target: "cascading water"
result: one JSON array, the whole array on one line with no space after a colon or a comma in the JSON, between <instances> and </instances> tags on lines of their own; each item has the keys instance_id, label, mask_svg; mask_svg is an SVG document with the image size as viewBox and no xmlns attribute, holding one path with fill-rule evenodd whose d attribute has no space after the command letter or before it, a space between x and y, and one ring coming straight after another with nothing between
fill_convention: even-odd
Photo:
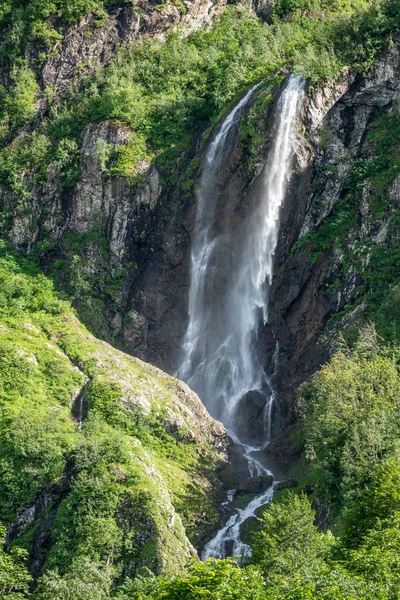
<instances>
[{"instance_id":1,"label":"cascading water","mask_svg":"<svg viewBox=\"0 0 400 600\"><path fill-rule=\"evenodd\" d=\"M219 223L225 200L225 191L222 184L221 174L231 146L231 139L236 130L244 107L258 86L253 87L227 116L206 155L197 192L197 211L192 253L189 305L189 322L183 346L183 361L176 375L195 390L213 415L224 423L233 439L239 444L248 461L251 475L271 474L253 454L268 445L274 396L271 380L265 373L254 350L256 335L261 322L266 322L268 314L268 293L273 271L273 258L278 238L279 214L288 182L294 150L296 121L304 95L304 78L291 75L277 103L272 146L261 177L261 184L247 216L239 224L232 218L222 227ZM272 499L272 487L251 501L245 509L237 511L204 549L203 558L225 556L226 541L233 542L233 554L248 554L251 549L240 541L240 526L249 517L254 515L256 509ZM252 397L262 406L259 420L264 424L255 443L241 435L240 418L243 412L243 403L250 402Z\"/></svg>"}]
</instances>

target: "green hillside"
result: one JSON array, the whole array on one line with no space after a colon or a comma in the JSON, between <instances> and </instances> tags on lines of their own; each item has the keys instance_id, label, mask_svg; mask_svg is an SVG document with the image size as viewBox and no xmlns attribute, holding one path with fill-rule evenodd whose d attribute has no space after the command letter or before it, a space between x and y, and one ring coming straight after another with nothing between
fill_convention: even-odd
<instances>
[{"instance_id":1,"label":"green hillside","mask_svg":"<svg viewBox=\"0 0 400 600\"><path fill-rule=\"evenodd\" d=\"M367 116L361 149L355 159L341 156L315 168L310 179L315 187L330 177L341 183L343 192L318 225L301 235L278 267L282 272L293 257L312 270L325 257L337 256L336 276L321 283L333 298L350 274L357 283L351 302L330 315L323 332L330 357L299 389L285 436L284 467L294 482L290 489L278 489L273 500L245 528L253 556L199 561L198 553L221 525L220 505L238 480L227 460L229 441L223 426L210 417L195 393L177 379L125 352L108 319L109 311L136 331L135 313L120 311L122 290L128 299L143 262L151 259L157 222L166 226L193 196L204 144L219 121L250 86L263 81L261 91L281 83L290 71L306 76L308 100L350 71L360 79L370 74L383 52L397 52L400 27L400 0L280 0L267 4L267 17L256 16L255 4L231 2L210 24L185 30L184 18L190 7L182 1L133 3L135 15L180 15L178 26L145 34L143 17L138 35L92 72L90 64L74 65L69 86L61 92L45 85L44 67L57 54L73 28L84 24L86 39L94 38L122 2L89 0L3 0L0 9L0 532L0 598L46 600L396 600L400 598L400 473L399 206L390 197L399 176L400 120L397 100ZM94 147L102 185L115 186L130 207L143 191L151 167L159 174L160 201L153 214L140 206L134 219L147 222L136 242L129 240L117 259L108 242L110 223L80 232L64 229L53 218L51 203L57 193L59 214L70 211L82 177L82 140L89 124L110 123L126 137L114 144L99 136ZM240 142L248 148L247 165L255 163L262 140L258 116L240 125ZM330 150L335 123L325 122L317 144L304 124L302 134L317 158ZM148 331L157 327L159 300L143 289L142 306L155 314ZM383 218L385 242L373 240L362 232ZM399 90L396 66L390 65L387 88ZM141 265L127 258L131 242L137 244ZM261 115L272 96L266 95L255 106ZM378 83L366 84L372 96ZM328 352L318 346L323 363ZM182 224L181 238L190 236ZM317 329L308 336L320 340Z\"/></svg>"}]
</instances>

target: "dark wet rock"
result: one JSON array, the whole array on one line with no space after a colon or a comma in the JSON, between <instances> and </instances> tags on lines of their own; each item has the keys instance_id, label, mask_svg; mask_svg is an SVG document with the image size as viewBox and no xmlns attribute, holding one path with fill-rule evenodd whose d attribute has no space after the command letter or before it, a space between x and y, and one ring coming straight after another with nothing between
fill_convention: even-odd
<instances>
[{"instance_id":1,"label":"dark wet rock","mask_svg":"<svg viewBox=\"0 0 400 600\"><path fill-rule=\"evenodd\" d=\"M250 390L240 400L236 413L236 432L239 438L243 443L251 445L263 444L266 434L268 392L264 393L259 390Z\"/></svg>"},{"instance_id":2,"label":"dark wet rock","mask_svg":"<svg viewBox=\"0 0 400 600\"><path fill-rule=\"evenodd\" d=\"M266 504L259 507L255 510L255 514L257 518L257 519L261 519L265 510L267 509L268 505L269 504Z\"/></svg>"},{"instance_id":3,"label":"dark wet rock","mask_svg":"<svg viewBox=\"0 0 400 600\"><path fill-rule=\"evenodd\" d=\"M265 22L272 25L273 19L272 21L273 12L275 4L272 0L253 0L253 8L257 16Z\"/></svg>"},{"instance_id":4,"label":"dark wet rock","mask_svg":"<svg viewBox=\"0 0 400 600\"><path fill-rule=\"evenodd\" d=\"M241 451L239 447L230 440L231 444L228 448L228 463L223 463L219 472L219 478L222 482L225 490L230 490L234 489L238 482L247 479L250 475L248 462Z\"/></svg>"},{"instance_id":5,"label":"dark wet rock","mask_svg":"<svg viewBox=\"0 0 400 600\"><path fill-rule=\"evenodd\" d=\"M257 525L259 524L259 520L256 516L251 516L242 523L240 527L240 535L241 541L247 544L250 544L252 540L252 536L253 532L257 529Z\"/></svg>"},{"instance_id":6,"label":"dark wet rock","mask_svg":"<svg viewBox=\"0 0 400 600\"><path fill-rule=\"evenodd\" d=\"M240 482L235 488L238 494L258 494L263 492L267 490L272 485L273 481L273 476L256 476L252 477Z\"/></svg>"},{"instance_id":7,"label":"dark wet rock","mask_svg":"<svg viewBox=\"0 0 400 600\"><path fill-rule=\"evenodd\" d=\"M316 485L312 484L308 484L303 487L303 491L306 495L310 496L314 493L316 489Z\"/></svg>"},{"instance_id":8,"label":"dark wet rock","mask_svg":"<svg viewBox=\"0 0 400 600\"><path fill-rule=\"evenodd\" d=\"M274 491L281 491L281 490L293 488L298 486L297 482L291 479L287 479L287 480L280 481L275 484L273 488Z\"/></svg>"},{"instance_id":9,"label":"dark wet rock","mask_svg":"<svg viewBox=\"0 0 400 600\"><path fill-rule=\"evenodd\" d=\"M226 557L232 557L233 555L234 540L227 540L225 543L225 549Z\"/></svg>"}]
</instances>

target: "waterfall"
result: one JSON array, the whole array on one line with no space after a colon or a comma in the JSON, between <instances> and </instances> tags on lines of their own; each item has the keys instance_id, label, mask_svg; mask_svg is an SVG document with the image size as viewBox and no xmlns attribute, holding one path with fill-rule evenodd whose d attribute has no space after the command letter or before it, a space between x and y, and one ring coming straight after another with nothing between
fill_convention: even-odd
<instances>
[{"instance_id":1,"label":"waterfall","mask_svg":"<svg viewBox=\"0 0 400 600\"><path fill-rule=\"evenodd\" d=\"M260 323L266 323L268 315L268 294L273 272L273 260L278 238L280 208L284 199L290 174L296 136L296 122L304 95L304 78L291 75L276 105L271 147L256 194L245 218L239 223L229 218L222 228L219 224L226 194L223 185L222 174L243 109L258 86L253 87L227 116L206 154L197 191L197 212L191 258L191 274L188 327L183 343L183 359L177 375L196 391L213 416L223 422L232 438L241 445L252 475L270 473L252 454L264 448L269 442L274 394L272 385L254 349ZM243 510L238 510L205 548L203 557L224 556L224 545L227 540L234 540L233 553L248 554L249 548L240 541L240 526L257 508L272 498L272 488L256 498ZM243 428L243 418L251 405L257 412L248 428Z\"/></svg>"}]
</instances>

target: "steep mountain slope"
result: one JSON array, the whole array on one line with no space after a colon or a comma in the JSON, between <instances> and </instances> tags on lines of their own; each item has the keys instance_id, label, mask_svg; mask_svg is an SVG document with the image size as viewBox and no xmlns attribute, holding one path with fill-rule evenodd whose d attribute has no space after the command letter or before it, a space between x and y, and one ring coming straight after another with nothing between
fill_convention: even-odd
<instances>
[{"instance_id":1,"label":"steep mountain slope","mask_svg":"<svg viewBox=\"0 0 400 600\"><path fill-rule=\"evenodd\" d=\"M280 0L274 4L226 7L224 2L111 3L7 0L0 13L1 40L0 137L0 521L6 525L6 553L0 553L0 566L20 563L19 547L27 548L38 600L206 598L210 587L220 599L339 598L395 600L398 596L398 428L399 210L400 7L397 1L339 3ZM190 263L199 178L206 168L205 156L221 125L221 118L255 82L260 84L233 130L220 177L220 221L215 227L242 222L261 186L261 175L274 135L273 114L292 70L306 75L308 83L290 189L283 206L267 324L261 324L255 345L277 394L270 456L291 469L294 480L278 483L276 498L285 501L269 509L254 540L255 566L242 569L228 560L185 566L219 526L218 510L234 480L228 454L230 443L223 426L212 419L190 388L141 359L175 373L187 322ZM245 435L255 435L260 427L259 408L247 398L243 414ZM0 595L26 590L27 575L22 572L20 588L4 578L0 567ZM351 350L362 326L374 320L378 334L394 345L383 346L370 328ZM240 508L253 496L246 480L235 507ZM337 539L316 529L311 501L324 530L333 528ZM340 351L299 394L299 389L340 347ZM254 517L244 527L248 540L260 524ZM310 496L287 500L286 486Z\"/></svg>"},{"instance_id":2,"label":"steep mountain slope","mask_svg":"<svg viewBox=\"0 0 400 600\"><path fill-rule=\"evenodd\" d=\"M356 339L360 328L374 320L378 333L388 340L398 340L398 285L400 274L396 226L399 201L397 156L398 150L398 107L400 83L399 41L395 36L392 48L381 57L372 71L363 77L355 72L345 72L337 83L311 96L304 113L305 138L297 167L298 174L292 181L293 190L282 213L281 237L277 255L276 274L271 293L270 329L266 333L280 344L280 369L276 379L280 397L282 414L288 419L297 389L336 348L336 333L341 330L350 342Z\"/></svg>"},{"instance_id":3,"label":"steep mountain slope","mask_svg":"<svg viewBox=\"0 0 400 600\"><path fill-rule=\"evenodd\" d=\"M37 577L45 567L66 574L82 558L108 566L111 576L116 578L140 572L145 566L156 571L177 571L195 551L188 538L197 545L218 520L214 505L224 492L216 474L226 465L228 440L223 426L211 419L195 394L184 385L151 366L118 351L90 335L79 322L67 303L57 297L50 282L27 262L17 260L3 246L1 250L0 335L1 462L0 479L1 520L9 524L8 543L24 544L29 548L32 573Z\"/></svg>"}]
</instances>

